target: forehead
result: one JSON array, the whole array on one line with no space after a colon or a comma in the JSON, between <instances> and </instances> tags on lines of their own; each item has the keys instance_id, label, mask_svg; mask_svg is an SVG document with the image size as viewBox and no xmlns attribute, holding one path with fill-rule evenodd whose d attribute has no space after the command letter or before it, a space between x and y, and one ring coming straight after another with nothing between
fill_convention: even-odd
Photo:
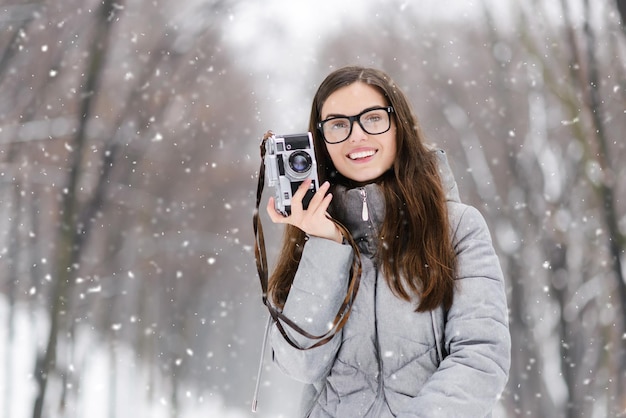
<instances>
[{"instance_id":1,"label":"forehead","mask_svg":"<svg viewBox=\"0 0 626 418\"><path fill-rule=\"evenodd\" d=\"M321 110L321 118L324 119L330 115L352 115L357 114L367 108L377 106L385 106L386 102L382 93L375 87L362 82L356 82L341 88L330 94L324 103Z\"/></svg>"}]
</instances>

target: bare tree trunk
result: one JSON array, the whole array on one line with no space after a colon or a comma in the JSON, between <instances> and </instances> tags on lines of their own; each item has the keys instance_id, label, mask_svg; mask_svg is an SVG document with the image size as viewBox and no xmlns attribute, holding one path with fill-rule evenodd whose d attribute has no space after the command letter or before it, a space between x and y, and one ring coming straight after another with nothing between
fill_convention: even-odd
<instances>
[{"instance_id":1,"label":"bare tree trunk","mask_svg":"<svg viewBox=\"0 0 626 418\"><path fill-rule=\"evenodd\" d=\"M20 243L18 236L18 226L20 223L20 214L21 201L19 189L21 185L17 182L9 186L13 189L12 206L6 209L14 213L10 216L12 220L9 225L7 262L8 264L7 287L8 311L6 322L6 329L7 337L5 343L5 354L4 385L5 389L4 398L4 416L8 417L11 416L12 403L13 395L12 390L13 386L11 380L13 375L15 328L16 290L19 275L18 272L19 266L18 247Z\"/></svg>"},{"instance_id":2,"label":"bare tree trunk","mask_svg":"<svg viewBox=\"0 0 626 418\"><path fill-rule=\"evenodd\" d=\"M175 355L172 359L171 364L172 372L170 376L171 387L170 390L170 404L171 402L170 411L170 418L179 418L179 407L178 394L180 382L180 379L178 371L178 367L176 357Z\"/></svg>"},{"instance_id":3,"label":"bare tree trunk","mask_svg":"<svg viewBox=\"0 0 626 418\"><path fill-rule=\"evenodd\" d=\"M546 394L546 379L541 372L544 368L541 343L532 331L533 324L529 320L532 316L529 311L528 292L534 285L527 282L526 256L521 251L508 256L506 261L508 282L511 289L510 306L510 329L513 347L511 368L508 386L513 393L508 394L505 400L509 410L520 416L555 416L558 409L548 396L537 397L537 393ZM501 137L506 139L504 144L506 151L506 165L510 178L521 191L524 202L531 200L531 196L537 193L536 183L531 180L530 172L532 168L526 169L520 160L517 141L505 132L502 132ZM521 241L525 242L540 234L528 228L532 225L541 225L542 221L528 208L514 212L505 208L500 216L511 221L514 228L522 236ZM504 81L509 77L506 67L497 63L493 66L495 74L493 81L498 93L497 102L507 109L516 109L507 92L507 88ZM496 29L496 22L487 3L482 3L487 27ZM495 29L488 34L492 51L499 41ZM502 128L514 125L512 118L517 117L512 114L502 124ZM497 192L505 202L508 198L508 189ZM527 26L522 24L522 28Z\"/></svg>"},{"instance_id":4,"label":"bare tree trunk","mask_svg":"<svg viewBox=\"0 0 626 418\"><path fill-rule=\"evenodd\" d=\"M581 361L577 348L581 346L581 341L585 339L584 335L577 331L571 320L567 321L562 312L559 317L557 330L559 338L560 368L567 391L569 396L563 412L564 418L573 418L582 416L583 406L583 401L577 398L577 388L580 384L577 380L577 367L571 367ZM550 267L553 272L563 271L567 271L566 259L568 248L567 244L563 243L559 245L546 245L545 251L549 258L550 262ZM560 287L556 286L552 286L551 295L557 302L561 312L564 311L570 297L567 286Z\"/></svg>"},{"instance_id":5,"label":"bare tree trunk","mask_svg":"<svg viewBox=\"0 0 626 418\"><path fill-rule=\"evenodd\" d=\"M100 81L102 66L108 50L109 35L115 7L114 0L104 0L101 4L90 50L91 56L86 74L87 78L81 93L80 120L74 143L69 158L70 162L67 185L63 194L61 205L62 217L58 231L56 279L54 283L52 306L50 313L50 328L44 358L37 362L34 375L39 389L34 405L33 418L41 418L44 404L47 386L51 374L56 369L58 335L62 328L62 320L68 309L72 275L79 265L81 245L87 237L87 232L80 229L77 223L79 212L77 200L77 186L82 167L82 156L87 137L86 127L91 116Z\"/></svg>"},{"instance_id":6,"label":"bare tree trunk","mask_svg":"<svg viewBox=\"0 0 626 418\"><path fill-rule=\"evenodd\" d=\"M608 409L611 413L615 407L622 411L626 409L626 340L620 337L626 332L626 286L622 266L622 258L625 248L625 236L620 233L615 198L615 190L617 179L609 157L611 153L608 146L609 141L603 121L602 99L600 95L600 77L597 59L595 53L597 46L594 32L591 26L590 5L588 0L583 0L584 12L584 46L578 44L569 14L569 3L565 0L560 0L566 25L571 56L569 68L573 79L582 96L582 108L589 115L591 126L590 132L577 133L586 150L587 160L592 159L598 163L603 177L594 189L600 202L599 210L606 228L607 243L611 257L611 279L615 279L619 302L616 307L621 313L616 316L616 330L612 343L618 348L612 353L617 365L615 382L610 394L618 399L612 404L610 400ZM620 12L624 11L625 2L618 0L618 8L622 7Z\"/></svg>"},{"instance_id":7,"label":"bare tree trunk","mask_svg":"<svg viewBox=\"0 0 626 418\"><path fill-rule=\"evenodd\" d=\"M616 0L616 3L618 11L620 15L621 25L622 29L625 35L626 33L626 0Z\"/></svg>"},{"instance_id":8,"label":"bare tree trunk","mask_svg":"<svg viewBox=\"0 0 626 418\"><path fill-rule=\"evenodd\" d=\"M596 46L595 35L590 22L590 11L589 0L584 0L585 17L584 28L587 43L586 47L588 64L588 90L587 94L588 106L593 124L597 149L597 160L601 168L604 177L598 186L598 190L602 203L602 212L609 239L609 246L612 257L612 267L617 286L621 310L622 314L617 316L622 320L617 326L621 330L618 335L626 335L626 284L623 273L621 256L625 253L624 238L619 231L614 195L615 177L609 158L608 140L602 119L601 99L599 89L600 82L597 60L594 53ZM616 392L620 410L626 409L626 340L622 338L618 344L617 356L619 365L616 384Z\"/></svg>"},{"instance_id":9,"label":"bare tree trunk","mask_svg":"<svg viewBox=\"0 0 626 418\"><path fill-rule=\"evenodd\" d=\"M28 17L23 19L22 23L22 27L15 29L10 41L0 56L0 81L2 80L3 76L6 71L11 60L18 50L17 45L20 39L20 35L22 28L28 25L33 20L35 13L44 2L41 0L37 4L33 2L29 5L23 5L20 7L30 9L31 13ZM11 6L10 6L3 10L4 13L11 10ZM20 6L13 6L12 7L16 8Z\"/></svg>"},{"instance_id":10,"label":"bare tree trunk","mask_svg":"<svg viewBox=\"0 0 626 418\"><path fill-rule=\"evenodd\" d=\"M7 264L8 264L7 279L7 295L9 307L9 313L7 319L7 329L6 354L5 358L6 366L5 371L6 387L5 416L10 416L10 412L13 398L12 390L13 386L10 380L13 372L13 349L15 330L15 311L17 299L17 286L19 282L20 247L26 247L29 245L22 245L19 225L25 223L21 219L25 212L22 210L24 199L22 194L24 185L17 175L18 157L18 147L15 143L11 143L8 149L6 161L11 168L16 170L13 173L13 181L10 185L12 196L10 200L12 206L6 209L13 212L6 215L11 219L9 224ZM32 111L24 112L25 119L30 119L32 116ZM0 80L2 72L2 64L0 64Z\"/></svg>"},{"instance_id":11,"label":"bare tree trunk","mask_svg":"<svg viewBox=\"0 0 626 418\"><path fill-rule=\"evenodd\" d=\"M118 377L117 356L115 341L116 341L114 337L110 335L108 343L109 355L110 368L110 372L107 377L108 381L108 418L116 418L117 394L117 381Z\"/></svg>"}]
</instances>

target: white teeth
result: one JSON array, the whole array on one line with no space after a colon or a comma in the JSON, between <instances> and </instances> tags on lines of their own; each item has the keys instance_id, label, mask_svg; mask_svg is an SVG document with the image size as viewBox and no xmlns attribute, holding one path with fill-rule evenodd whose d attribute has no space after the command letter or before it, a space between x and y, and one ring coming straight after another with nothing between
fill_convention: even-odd
<instances>
[{"instance_id":1,"label":"white teeth","mask_svg":"<svg viewBox=\"0 0 626 418\"><path fill-rule=\"evenodd\" d=\"M365 151L352 153L347 156L352 160L364 158L371 156L375 154L375 151L373 150L368 150L370 151Z\"/></svg>"}]
</instances>

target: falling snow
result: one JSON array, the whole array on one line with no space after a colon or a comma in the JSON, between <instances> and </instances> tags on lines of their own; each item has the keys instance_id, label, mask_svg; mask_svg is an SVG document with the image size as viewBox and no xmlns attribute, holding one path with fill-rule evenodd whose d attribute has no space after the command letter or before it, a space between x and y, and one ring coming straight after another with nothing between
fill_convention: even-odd
<instances>
[{"instance_id":1,"label":"falling snow","mask_svg":"<svg viewBox=\"0 0 626 418\"><path fill-rule=\"evenodd\" d=\"M533 6L499 1L394 3L365 0L356 8L342 2L221 2L140 0L113 4L103 15L98 8L110 2L95 2L90 8L68 2L3 6L2 65L0 69L1 244L0 318L6 326L0 330L0 409L13 418L32 417L40 382L46 383L45 413L97 417L119 416L240 418L249 414L266 318L256 268L252 223L259 166L259 139L268 128L284 134L307 129L311 98L324 75L343 64L378 66L390 72L413 104L426 138L447 151L462 197L486 216L507 280L514 359L508 384L496 405L493 416L618 416L626 402L615 382L626 382L626 302L623 287L626 233L624 114L623 67L626 41L614 3L536 1ZM285 377L265 356L258 417L290 417L296 414L302 385ZM265 218L264 199L261 209L269 261L275 262L283 230ZM43 370L47 344L55 344L54 370ZM402 352L384 351L383 357L401 356ZM48 333L52 322L59 327L56 336Z\"/></svg>"}]
</instances>

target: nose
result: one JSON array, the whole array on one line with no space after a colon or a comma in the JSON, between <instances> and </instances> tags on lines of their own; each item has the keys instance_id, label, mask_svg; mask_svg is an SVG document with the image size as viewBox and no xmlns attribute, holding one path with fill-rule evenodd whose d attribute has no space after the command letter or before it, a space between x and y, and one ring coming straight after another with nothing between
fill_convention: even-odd
<instances>
[{"instance_id":1,"label":"nose","mask_svg":"<svg viewBox=\"0 0 626 418\"><path fill-rule=\"evenodd\" d=\"M352 123L352 127L351 132L348 138L349 142L355 142L362 141L367 139L367 134L360 125L356 119Z\"/></svg>"}]
</instances>

